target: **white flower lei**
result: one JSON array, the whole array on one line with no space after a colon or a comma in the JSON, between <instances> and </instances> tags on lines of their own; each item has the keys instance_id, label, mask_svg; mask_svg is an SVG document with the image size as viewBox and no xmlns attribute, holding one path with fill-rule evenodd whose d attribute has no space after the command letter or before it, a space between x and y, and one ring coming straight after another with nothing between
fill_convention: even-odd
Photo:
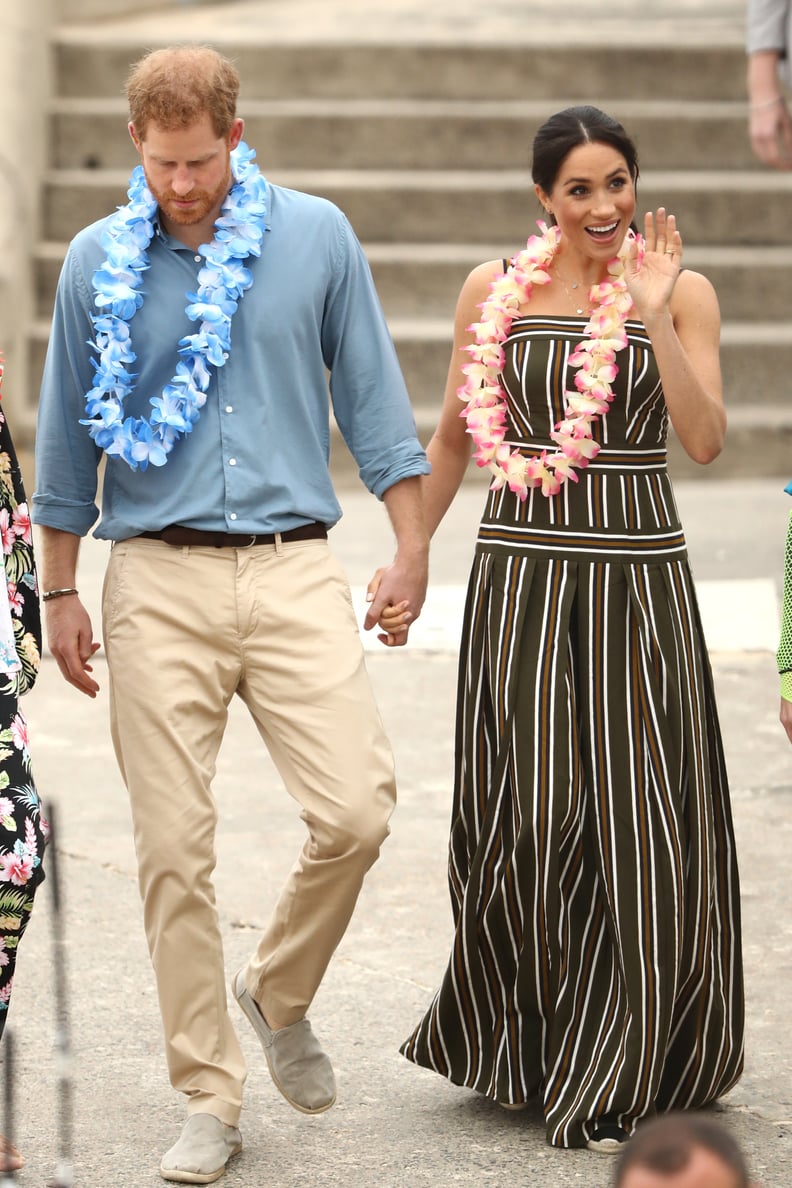
<instances>
[{"instance_id":1,"label":"white flower lei","mask_svg":"<svg viewBox=\"0 0 792 1188\"><path fill-rule=\"evenodd\" d=\"M543 496L556 495L566 480L579 481L574 468L584 469L601 448L592 438L592 426L597 416L605 414L614 396L611 384L618 372L614 356L628 343L624 324L633 305L624 278L624 256L635 238L641 260L644 248L642 239L629 231L619 255L607 264L611 279L591 287L588 298L595 307L584 330L590 338L578 344L568 363L578 368L574 381L577 391L565 391L564 416L549 435L559 448L551 453L543 450L538 458L527 457L505 443L507 400L500 378L506 360L503 346L521 306L529 301L533 285L551 281L548 269L559 247L561 229L538 222L542 235L530 237L524 250L514 257L506 271L493 278L488 297L481 305L482 319L467 328L475 334L476 342L464 348L473 360L462 368L467 380L457 391L466 406L461 414L476 447L473 457L479 467L488 467L494 476L490 489L497 490L505 484L523 501L529 488L541 487Z\"/></svg>"},{"instance_id":2,"label":"white flower lei","mask_svg":"<svg viewBox=\"0 0 792 1188\"><path fill-rule=\"evenodd\" d=\"M223 204L212 242L197 249L206 262L198 273L198 293L187 293L186 316L199 323L197 332L181 338L175 374L160 394L151 398L151 418L124 417L124 403L135 388L136 376L128 368L137 359L131 344L129 322L143 303L142 280L149 263L147 251L153 237L157 203L146 183L144 170L139 164L132 173L128 194L129 202L111 217L101 239L108 257L92 277L96 304L109 312L91 316L96 336L91 345L98 355L94 385L85 398L86 417L80 421L107 455L121 458L134 470L163 465L177 440L191 431L205 402L213 368L223 367L231 347L230 334L232 318L244 293L253 283L252 275L241 263L251 255L259 256L265 229L266 183L254 161L255 153L242 141L230 155L235 182Z\"/></svg>"}]
</instances>

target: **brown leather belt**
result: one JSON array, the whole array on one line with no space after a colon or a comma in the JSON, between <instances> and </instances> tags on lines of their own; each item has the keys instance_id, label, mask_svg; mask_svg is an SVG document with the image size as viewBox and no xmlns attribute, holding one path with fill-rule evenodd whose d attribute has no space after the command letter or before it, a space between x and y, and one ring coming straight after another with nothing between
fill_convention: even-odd
<instances>
[{"instance_id":1,"label":"brown leather belt","mask_svg":"<svg viewBox=\"0 0 792 1188\"><path fill-rule=\"evenodd\" d=\"M258 545L273 545L276 541L276 534L253 534L214 532L195 529L179 525L170 525L158 531L146 531L138 534L139 537L160 540L172 546L181 547L197 546L221 548L225 547L238 548L246 548ZM283 532L279 534L281 541L286 542L327 538L327 530L324 524L312 522Z\"/></svg>"}]
</instances>

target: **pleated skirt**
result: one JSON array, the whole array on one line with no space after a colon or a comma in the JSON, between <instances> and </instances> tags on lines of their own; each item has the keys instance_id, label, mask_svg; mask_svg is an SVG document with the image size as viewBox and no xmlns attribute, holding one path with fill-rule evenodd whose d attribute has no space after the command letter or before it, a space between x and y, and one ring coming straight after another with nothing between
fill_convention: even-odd
<instances>
[{"instance_id":1,"label":"pleated skirt","mask_svg":"<svg viewBox=\"0 0 792 1188\"><path fill-rule=\"evenodd\" d=\"M712 681L685 544L661 458L643 457L625 486L623 460L611 467L619 482L607 482L608 450L578 491L521 505L507 492L492 495L481 527L468 595L460 656L455 787L449 857L449 876L455 931L452 952L440 989L401 1053L410 1060L505 1104L541 1100L551 1145L583 1147L598 1120L616 1121L630 1134L639 1118L673 1108L700 1108L728 1091L742 1072L744 1016L737 863L725 767Z\"/></svg>"}]
</instances>

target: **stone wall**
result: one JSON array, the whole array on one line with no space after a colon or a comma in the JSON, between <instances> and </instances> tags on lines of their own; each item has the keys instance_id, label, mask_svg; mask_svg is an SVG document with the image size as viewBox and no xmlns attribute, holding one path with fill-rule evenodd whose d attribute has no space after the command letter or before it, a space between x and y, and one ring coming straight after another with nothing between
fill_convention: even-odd
<instances>
[{"instance_id":1,"label":"stone wall","mask_svg":"<svg viewBox=\"0 0 792 1188\"><path fill-rule=\"evenodd\" d=\"M180 5L187 6L191 4L212 2L217 3L229 2L226 0L177 0L167 3L162 0L52 0L56 11L56 19L67 22L100 19L105 16L114 18L162 9L171 9Z\"/></svg>"},{"instance_id":2,"label":"stone wall","mask_svg":"<svg viewBox=\"0 0 792 1188\"><path fill-rule=\"evenodd\" d=\"M47 33L52 15L51 0L39 0L37 5L21 3L5 4L0 11L0 39L4 49L4 62L0 77L0 193L0 347L6 358L3 398L15 425L14 405L25 415L28 364L25 334L32 310L32 252L38 238L40 180L46 161L46 110L51 86ZM30 426L20 424L20 435L24 437Z\"/></svg>"}]
</instances>

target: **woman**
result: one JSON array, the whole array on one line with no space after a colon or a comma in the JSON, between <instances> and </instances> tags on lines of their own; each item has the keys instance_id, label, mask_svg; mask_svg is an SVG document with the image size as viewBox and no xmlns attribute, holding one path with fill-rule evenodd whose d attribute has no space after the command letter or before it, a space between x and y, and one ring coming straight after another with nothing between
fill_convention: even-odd
<instances>
[{"instance_id":1,"label":"woman","mask_svg":"<svg viewBox=\"0 0 792 1188\"><path fill-rule=\"evenodd\" d=\"M39 667L41 646L40 610L33 552L32 530L19 465L5 416L0 409L0 537L2 543L6 582L0 581L0 1037L4 1031L12 989L18 946L28 923L36 889L44 876L42 862L47 828L32 777L26 723L19 707L19 697L33 687ZM17 1170L25 1163L15 1147L0 1134L0 1170ZM4 366L0 356L0 381Z\"/></svg>"},{"instance_id":2,"label":"woman","mask_svg":"<svg viewBox=\"0 0 792 1188\"><path fill-rule=\"evenodd\" d=\"M459 675L456 782L450 845L450 883L455 924L453 952L439 992L402 1051L407 1058L513 1108L540 1096L549 1142L556 1146L615 1150L633 1131L637 1119L661 1109L702 1107L734 1085L742 1069L743 1008L737 872L726 777L710 673L682 532L665 466L668 418L690 457L707 464L721 452L725 429L719 365L719 310L713 289L702 276L680 269L682 242L673 214L646 215L645 242L632 232L638 170L635 148L621 125L593 107L577 107L558 113L541 128L534 143L534 189L551 222L512 263L490 261L471 272L459 297L452 361L441 419L428 449L433 471L425 486L428 529L436 529L463 478L473 438L476 460L494 476L478 536L465 616ZM407 629L401 604L379 621L391 644Z\"/></svg>"}]
</instances>

